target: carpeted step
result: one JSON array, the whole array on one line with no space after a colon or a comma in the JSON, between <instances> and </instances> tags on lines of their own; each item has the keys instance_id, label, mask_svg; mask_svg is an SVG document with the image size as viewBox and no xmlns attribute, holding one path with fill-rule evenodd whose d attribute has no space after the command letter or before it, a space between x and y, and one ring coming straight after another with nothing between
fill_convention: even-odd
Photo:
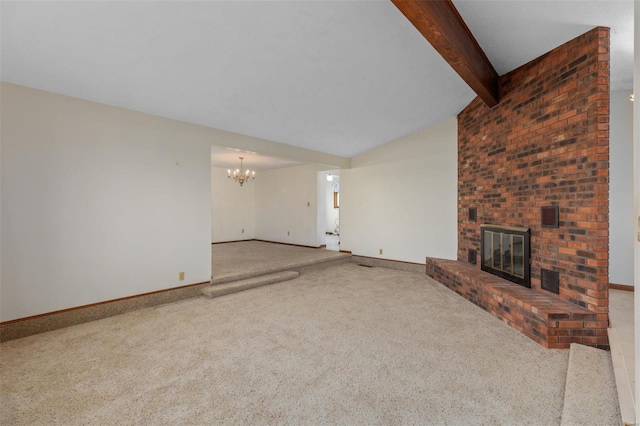
<instances>
[{"instance_id":1,"label":"carpeted step","mask_svg":"<svg viewBox=\"0 0 640 426\"><path fill-rule=\"evenodd\" d=\"M610 352L574 343L570 347L564 402L561 425L565 426L578 425L582 426L593 425L620 425L622 421L618 401L612 362Z\"/></svg>"},{"instance_id":2,"label":"carpeted step","mask_svg":"<svg viewBox=\"0 0 640 426\"><path fill-rule=\"evenodd\" d=\"M248 269L242 270L232 274L223 276L214 276L211 281L211 284L216 285L226 283L235 282L246 279L284 271L290 271L294 270L299 272L304 273L319 269L323 269L351 262L351 254L341 254L338 256L322 259L303 260L299 262L289 262L285 265L276 265L264 268L263 270Z\"/></svg>"},{"instance_id":3,"label":"carpeted step","mask_svg":"<svg viewBox=\"0 0 640 426\"><path fill-rule=\"evenodd\" d=\"M245 290L297 278L300 274L295 271L282 271L280 272L274 273L221 284L216 284L206 287L202 290L202 294L207 297L212 298Z\"/></svg>"},{"instance_id":4,"label":"carpeted step","mask_svg":"<svg viewBox=\"0 0 640 426\"><path fill-rule=\"evenodd\" d=\"M633 387L630 380L633 376L628 369L627 361L625 360L624 351L622 346L620 337L616 328L608 328L608 334L611 351L611 355L620 408L623 424L628 425L635 424L635 404L634 400ZM633 355L632 346L628 351Z\"/></svg>"}]
</instances>

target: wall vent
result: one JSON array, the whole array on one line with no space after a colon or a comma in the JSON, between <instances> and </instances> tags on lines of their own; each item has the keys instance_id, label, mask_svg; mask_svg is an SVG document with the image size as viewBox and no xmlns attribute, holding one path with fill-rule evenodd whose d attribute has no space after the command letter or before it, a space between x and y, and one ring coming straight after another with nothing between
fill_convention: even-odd
<instances>
[{"instance_id":1,"label":"wall vent","mask_svg":"<svg viewBox=\"0 0 640 426\"><path fill-rule=\"evenodd\" d=\"M473 264L473 265L477 264L477 251L474 249L468 249L468 263Z\"/></svg>"},{"instance_id":2,"label":"wall vent","mask_svg":"<svg viewBox=\"0 0 640 426\"><path fill-rule=\"evenodd\" d=\"M541 208L541 226L549 228L559 228L559 206L545 206Z\"/></svg>"},{"instance_id":3,"label":"wall vent","mask_svg":"<svg viewBox=\"0 0 640 426\"><path fill-rule=\"evenodd\" d=\"M471 222L476 222L477 220L477 208L473 207L472 207L468 209L468 220Z\"/></svg>"},{"instance_id":4,"label":"wall vent","mask_svg":"<svg viewBox=\"0 0 640 426\"><path fill-rule=\"evenodd\" d=\"M559 273L556 271L548 270L541 267L541 287L545 290L552 292L559 295Z\"/></svg>"}]
</instances>

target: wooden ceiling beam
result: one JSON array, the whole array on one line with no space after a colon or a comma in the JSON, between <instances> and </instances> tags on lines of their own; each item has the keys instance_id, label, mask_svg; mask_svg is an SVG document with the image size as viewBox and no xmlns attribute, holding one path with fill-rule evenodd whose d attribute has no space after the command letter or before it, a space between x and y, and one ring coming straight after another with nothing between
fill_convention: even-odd
<instances>
[{"instance_id":1,"label":"wooden ceiling beam","mask_svg":"<svg viewBox=\"0 0 640 426\"><path fill-rule=\"evenodd\" d=\"M391 0L394 4L433 46L450 65L489 107L497 105L499 101L498 82L498 75L455 7L451 0Z\"/></svg>"}]
</instances>

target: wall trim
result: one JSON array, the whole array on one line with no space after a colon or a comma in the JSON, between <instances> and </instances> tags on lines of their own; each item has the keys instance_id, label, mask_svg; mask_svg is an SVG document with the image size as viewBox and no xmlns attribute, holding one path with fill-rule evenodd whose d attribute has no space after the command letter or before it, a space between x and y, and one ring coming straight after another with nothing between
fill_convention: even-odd
<instances>
[{"instance_id":1,"label":"wall trim","mask_svg":"<svg viewBox=\"0 0 640 426\"><path fill-rule=\"evenodd\" d=\"M609 283L609 289L613 289L627 291L634 292L635 287L632 285L617 284L613 283Z\"/></svg>"},{"instance_id":2,"label":"wall trim","mask_svg":"<svg viewBox=\"0 0 640 426\"><path fill-rule=\"evenodd\" d=\"M211 244L213 245L230 243L243 242L250 241L254 241L254 239L245 239L243 240L232 240L228 241L212 242Z\"/></svg>"},{"instance_id":3,"label":"wall trim","mask_svg":"<svg viewBox=\"0 0 640 426\"><path fill-rule=\"evenodd\" d=\"M300 247L305 247L307 248L320 249L326 246L313 246L297 244L281 242L273 241L258 239L254 239L253 241L265 242L270 243L285 245Z\"/></svg>"},{"instance_id":4,"label":"wall trim","mask_svg":"<svg viewBox=\"0 0 640 426\"><path fill-rule=\"evenodd\" d=\"M7 321L0 322L0 342L12 340L87 322L122 314L198 296L202 288L211 284L207 281L134 295L65 309Z\"/></svg>"},{"instance_id":5,"label":"wall trim","mask_svg":"<svg viewBox=\"0 0 640 426\"><path fill-rule=\"evenodd\" d=\"M326 248L325 244L317 246L313 246L297 244L289 243L274 241L259 239L248 239L244 240L237 240L217 242L212 242L212 245L217 244L221 244L241 242L255 241L271 243L276 244L286 245L300 247L310 248L317 249L321 249Z\"/></svg>"}]
</instances>

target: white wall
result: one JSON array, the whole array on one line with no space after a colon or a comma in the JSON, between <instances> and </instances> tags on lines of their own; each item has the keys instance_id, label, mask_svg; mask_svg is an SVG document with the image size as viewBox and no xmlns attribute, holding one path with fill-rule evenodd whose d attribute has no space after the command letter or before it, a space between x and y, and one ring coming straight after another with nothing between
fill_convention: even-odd
<instances>
[{"instance_id":1,"label":"white wall","mask_svg":"<svg viewBox=\"0 0 640 426\"><path fill-rule=\"evenodd\" d=\"M340 212L341 228L341 249L359 255L420 263L424 263L426 256L453 259L457 258L457 120L454 118L415 133L352 159L352 168L341 172ZM383 249L383 255L379 254L378 249Z\"/></svg>"},{"instance_id":2,"label":"white wall","mask_svg":"<svg viewBox=\"0 0 640 426\"><path fill-rule=\"evenodd\" d=\"M638 98L640 93L640 8L636 4L634 10L634 91L636 98L633 109L635 119L633 125L633 149L634 211L635 218L634 227L629 229L635 233L634 246L634 285L640 287L640 118L640 106ZM637 348L640 341L640 291L634 291L634 338L636 346L635 355L635 378L634 376L635 387L634 391L636 404L635 405L636 413L635 417L636 421L640 421L640 405L638 402L640 391L640 352Z\"/></svg>"},{"instance_id":3,"label":"white wall","mask_svg":"<svg viewBox=\"0 0 640 426\"><path fill-rule=\"evenodd\" d=\"M610 101L610 195L609 236L609 281L616 284L633 285L634 254L634 234L628 231L634 227L633 167L633 105L629 100L630 91L612 91Z\"/></svg>"},{"instance_id":4,"label":"white wall","mask_svg":"<svg viewBox=\"0 0 640 426\"><path fill-rule=\"evenodd\" d=\"M339 219L339 209L334 208L334 196L333 185L336 181L337 178L339 183L339 178L334 177L334 181L326 181L326 173L324 181L325 183L324 188L326 204L325 232L333 233L336 227L336 220Z\"/></svg>"},{"instance_id":5,"label":"white wall","mask_svg":"<svg viewBox=\"0 0 640 426\"><path fill-rule=\"evenodd\" d=\"M255 239L313 246L325 244L327 215L332 214L331 223L337 215L337 210L333 208L333 197L332 186L326 180L326 172L320 171L324 166L308 164L309 165L260 171L256 180L241 187L227 178L227 169L211 167L212 221L212 242L218 242ZM316 190L310 190L315 180ZM316 230L316 237L312 235L312 229Z\"/></svg>"},{"instance_id":6,"label":"white wall","mask_svg":"<svg viewBox=\"0 0 640 426\"><path fill-rule=\"evenodd\" d=\"M213 134L211 129L9 84L1 83L1 181L2 185L0 319L4 321L107 300L209 280L211 273L210 145ZM178 274L185 271L185 281L178 281Z\"/></svg>"},{"instance_id":7,"label":"white wall","mask_svg":"<svg viewBox=\"0 0 640 426\"><path fill-rule=\"evenodd\" d=\"M211 242L221 242L254 239L256 219L255 214L255 181L245 183L242 187L236 182L228 178L227 169L211 167Z\"/></svg>"},{"instance_id":8,"label":"white wall","mask_svg":"<svg viewBox=\"0 0 640 426\"><path fill-rule=\"evenodd\" d=\"M318 229L318 191L319 185L318 172L323 168L314 164L262 171L255 181L256 187L256 239L317 247L324 243L320 241Z\"/></svg>"}]
</instances>

